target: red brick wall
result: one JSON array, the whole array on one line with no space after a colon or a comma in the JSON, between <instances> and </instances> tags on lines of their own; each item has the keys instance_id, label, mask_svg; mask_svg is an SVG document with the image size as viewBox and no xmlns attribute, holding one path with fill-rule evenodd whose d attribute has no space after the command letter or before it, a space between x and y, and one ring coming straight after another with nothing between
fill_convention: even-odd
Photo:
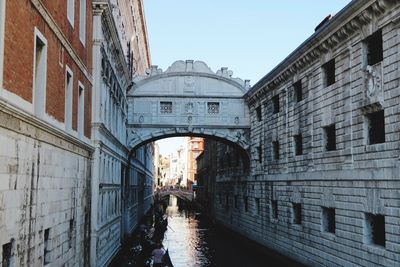
<instances>
[{"instance_id":1,"label":"red brick wall","mask_svg":"<svg viewBox=\"0 0 400 267\"><path fill-rule=\"evenodd\" d=\"M65 84L65 64L73 71L73 129L77 130L78 90L78 79L85 87L85 135L90 138L91 104L91 86L89 82L64 48L63 61L63 65L59 65L60 48L63 46L54 33L40 15L36 9L29 0L15 0L11 1L7 1L6 14L4 60L4 87L32 104L33 68L34 46L34 28L37 27L47 40L47 61L46 112L51 116L55 117L60 122L64 122ZM86 67L91 73L92 65L92 16L91 1L87 0L86 43L84 47L79 40L79 0L75 0L75 25L73 29L67 20L66 11L66 1L42 0L45 6L63 32Z\"/></svg>"}]
</instances>

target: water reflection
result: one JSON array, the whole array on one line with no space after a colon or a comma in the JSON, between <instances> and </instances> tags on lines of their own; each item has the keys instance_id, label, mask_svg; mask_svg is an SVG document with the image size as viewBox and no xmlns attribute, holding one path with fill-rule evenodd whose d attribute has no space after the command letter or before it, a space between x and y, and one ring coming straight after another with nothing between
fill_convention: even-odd
<instances>
[{"instance_id":1,"label":"water reflection","mask_svg":"<svg viewBox=\"0 0 400 267\"><path fill-rule=\"evenodd\" d=\"M211 266L209 258L207 239L206 234L209 230L209 229L201 227L195 213L182 209L180 211L178 204L178 200L175 196L171 196L169 200L169 205L167 209L167 213L169 217L169 221L168 229L165 235L165 238L163 243L165 247L169 249L171 259L175 267L186 266Z\"/></svg>"},{"instance_id":2,"label":"water reflection","mask_svg":"<svg viewBox=\"0 0 400 267\"><path fill-rule=\"evenodd\" d=\"M273 254L264 254L253 250L243 245L240 241L235 238L220 232L204 217L199 213L179 208L179 201L175 196L171 196L169 200L169 205L167 209L168 219L168 229L165 234L164 243L164 247L169 249L171 259L175 267L207 267L211 266L228 267L244 266L248 267L257 266L294 266L294 264L285 261Z\"/></svg>"}]
</instances>

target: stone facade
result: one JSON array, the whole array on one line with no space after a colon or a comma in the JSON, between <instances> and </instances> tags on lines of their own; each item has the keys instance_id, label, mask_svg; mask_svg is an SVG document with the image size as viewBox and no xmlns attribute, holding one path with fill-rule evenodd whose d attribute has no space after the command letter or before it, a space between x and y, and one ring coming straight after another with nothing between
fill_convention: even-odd
<instances>
[{"instance_id":1,"label":"stone facade","mask_svg":"<svg viewBox=\"0 0 400 267\"><path fill-rule=\"evenodd\" d=\"M67 1L2 0L0 6L0 179L0 266L41 266L49 264L56 266L83 266L89 263L90 188L91 160L93 149L90 143L91 89L92 85L91 66L91 8L90 1L84 1L74 6L75 16L67 18Z\"/></svg>"},{"instance_id":2,"label":"stone facade","mask_svg":"<svg viewBox=\"0 0 400 267\"><path fill-rule=\"evenodd\" d=\"M312 36L249 90L245 97L251 111L251 171L247 175L230 177L223 172L216 176L214 215L219 222L261 244L311 266L398 266L400 259L400 240L398 234L400 230L400 200L398 110L399 96L399 21L400 7L397 1L352 1L347 7L318 28ZM218 175L227 178L219 180Z\"/></svg>"},{"instance_id":3,"label":"stone facade","mask_svg":"<svg viewBox=\"0 0 400 267\"><path fill-rule=\"evenodd\" d=\"M91 259L91 266L106 266L120 249L125 236L131 234L143 214L148 210L151 205L154 151L152 142L133 151L127 146L126 126L127 116L127 103L126 92L132 85L132 77L143 74L142 70L149 68L149 50L147 42L147 32L143 29L144 21L142 1L133 1L129 0L119 1L93 1L94 12L93 23L94 30L93 61L93 76L94 80L93 93L92 139L95 150L93 158L92 182Z\"/></svg>"},{"instance_id":4,"label":"stone facade","mask_svg":"<svg viewBox=\"0 0 400 267\"><path fill-rule=\"evenodd\" d=\"M143 73L150 65L150 56L142 0L73 0L59 1L37 0L3 0L0 4L0 223L0 266L105 266L119 250L124 237L132 232L141 217L149 208L152 202L153 152L152 142L133 151L127 145L127 133L126 129L127 111L126 91L132 86L132 78Z\"/></svg>"}]
</instances>

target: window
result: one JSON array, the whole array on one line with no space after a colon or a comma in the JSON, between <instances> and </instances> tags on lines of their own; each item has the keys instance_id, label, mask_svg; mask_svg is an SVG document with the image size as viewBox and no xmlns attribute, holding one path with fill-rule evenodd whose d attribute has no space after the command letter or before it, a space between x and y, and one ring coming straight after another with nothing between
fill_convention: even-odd
<instances>
[{"instance_id":1,"label":"window","mask_svg":"<svg viewBox=\"0 0 400 267\"><path fill-rule=\"evenodd\" d=\"M292 203L293 211L293 223L296 224L301 224L302 214L301 204L299 203Z\"/></svg>"},{"instance_id":2,"label":"window","mask_svg":"<svg viewBox=\"0 0 400 267\"><path fill-rule=\"evenodd\" d=\"M72 129L72 116L73 96L73 74L71 70L66 65L65 90L65 113L64 115L65 127L67 131L71 129Z\"/></svg>"},{"instance_id":3,"label":"window","mask_svg":"<svg viewBox=\"0 0 400 267\"><path fill-rule=\"evenodd\" d=\"M256 215L260 214L260 200L259 198L255 198L255 214L258 214Z\"/></svg>"},{"instance_id":4,"label":"window","mask_svg":"<svg viewBox=\"0 0 400 267\"><path fill-rule=\"evenodd\" d=\"M366 115L367 119L368 142L368 144L372 144L383 143L385 142L385 129L384 114L384 110L379 110L381 111L374 112Z\"/></svg>"},{"instance_id":5,"label":"window","mask_svg":"<svg viewBox=\"0 0 400 267\"><path fill-rule=\"evenodd\" d=\"M229 209L229 194L226 194L225 203L225 208L228 209Z\"/></svg>"},{"instance_id":6,"label":"window","mask_svg":"<svg viewBox=\"0 0 400 267\"><path fill-rule=\"evenodd\" d=\"M277 200L271 200L271 210L272 218L277 219L278 219L278 204Z\"/></svg>"},{"instance_id":7,"label":"window","mask_svg":"<svg viewBox=\"0 0 400 267\"><path fill-rule=\"evenodd\" d=\"M69 229L68 233L69 243L69 248L72 248L73 241L74 225L74 221L72 218L69 222Z\"/></svg>"},{"instance_id":8,"label":"window","mask_svg":"<svg viewBox=\"0 0 400 267\"><path fill-rule=\"evenodd\" d=\"M80 83L79 82L78 91L78 130L78 134L80 137L84 136L84 111L85 113L84 108L85 104L84 103L84 86Z\"/></svg>"},{"instance_id":9,"label":"window","mask_svg":"<svg viewBox=\"0 0 400 267\"><path fill-rule=\"evenodd\" d=\"M273 159L278 160L280 156L280 152L279 149L280 151L279 141L273 141L272 144Z\"/></svg>"},{"instance_id":10,"label":"window","mask_svg":"<svg viewBox=\"0 0 400 267\"><path fill-rule=\"evenodd\" d=\"M237 210L238 206L238 197L236 194L234 197L234 206Z\"/></svg>"},{"instance_id":11,"label":"window","mask_svg":"<svg viewBox=\"0 0 400 267\"><path fill-rule=\"evenodd\" d=\"M67 0L67 18L70 23L73 28L74 26L74 1L76 0Z\"/></svg>"},{"instance_id":12,"label":"window","mask_svg":"<svg viewBox=\"0 0 400 267\"><path fill-rule=\"evenodd\" d=\"M293 84L294 92L294 94L296 102L300 102L303 99L302 86L301 80L300 80Z\"/></svg>"},{"instance_id":13,"label":"window","mask_svg":"<svg viewBox=\"0 0 400 267\"><path fill-rule=\"evenodd\" d=\"M9 267L11 266L12 258L12 242L11 242L4 244L2 247L2 266L5 267Z\"/></svg>"},{"instance_id":14,"label":"window","mask_svg":"<svg viewBox=\"0 0 400 267\"><path fill-rule=\"evenodd\" d=\"M167 114L171 114L172 112L172 102L160 102L160 113Z\"/></svg>"},{"instance_id":15,"label":"window","mask_svg":"<svg viewBox=\"0 0 400 267\"><path fill-rule=\"evenodd\" d=\"M258 106L256 109L256 117L258 122L262 121L262 113L261 106Z\"/></svg>"},{"instance_id":16,"label":"window","mask_svg":"<svg viewBox=\"0 0 400 267\"><path fill-rule=\"evenodd\" d=\"M365 213L365 240L367 244L373 244L383 246L385 246L386 239L385 236L385 217L382 215L377 215L369 213Z\"/></svg>"},{"instance_id":17,"label":"window","mask_svg":"<svg viewBox=\"0 0 400 267\"><path fill-rule=\"evenodd\" d=\"M45 229L44 234L44 263L45 265L50 263L50 244L50 229L48 228L49 229Z\"/></svg>"},{"instance_id":18,"label":"window","mask_svg":"<svg viewBox=\"0 0 400 267\"><path fill-rule=\"evenodd\" d=\"M331 151L336 150L336 133L335 124L328 126L323 128L324 132L325 150L327 151Z\"/></svg>"},{"instance_id":19,"label":"window","mask_svg":"<svg viewBox=\"0 0 400 267\"><path fill-rule=\"evenodd\" d=\"M46 86L47 64L47 42L43 35L35 28L35 36L34 67L33 93L34 113L39 117L43 117L45 112L46 100Z\"/></svg>"},{"instance_id":20,"label":"window","mask_svg":"<svg viewBox=\"0 0 400 267\"><path fill-rule=\"evenodd\" d=\"M324 87L330 86L331 85L335 83L335 60L333 59L326 63L322 66L324 78Z\"/></svg>"},{"instance_id":21,"label":"window","mask_svg":"<svg viewBox=\"0 0 400 267\"><path fill-rule=\"evenodd\" d=\"M246 195L244 198L244 206L246 213L248 210L248 198Z\"/></svg>"},{"instance_id":22,"label":"window","mask_svg":"<svg viewBox=\"0 0 400 267\"><path fill-rule=\"evenodd\" d=\"M219 102L208 102L207 105L208 110L208 114L219 114Z\"/></svg>"},{"instance_id":23,"label":"window","mask_svg":"<svg viewBox=\"0 0 400 267\"><path fill-rule=\"evenodd\" d=\"M277 96L272 97L273 113L274 114L279 113L280 106L279 101L279 95L275 95Z\"/></svg>"},{"instance_id":24,"label":"window","mask_svg":"<svg viewBox=\"0 0 400 267\"><path fill-rule=\"evenodd\" d=\"M295 150L295 155L302 155L303 153L302 135L300 134L294 136Z\"/></svg>"},{"instance_id":25,"label":"window","mask_svg":"<svg viewBox=\"0 0 400 267\"><path fill-rule=\"evenodd\" d=\"M323 231L331 233L335 233L336 226L335 221L335 209L333 208L329 208L323 207L322 210L322 223Z\"/></svg>"},{"instance_id":26,"label":"window","mask_svg":"<svg viewBox=\"0 0 400 267\"><path fill-rule=\"evenodd\" d=\"M366 50L367 64L371 66L376 64L382 61L383 59L383 47L382 36L382 32L383 31L379 30L374 33L365 39L365 46Z\"/></svg>"},{"instance_id":27,"label":"window","mask_svg":"<svg viewBox=\"0 0 400 267\"><path fill-rule=\"evenodd\" d=\"M86 33L86 0L80 0L80 20L79 29L80 41L81 41L83 45L85 45Z\"/></svg>"},{"instance_id":28,"label":"window","mask_svg":"<svg viewBox=\"0 0 400 267\"><path fill-rule=\"evenodd\" d=\"M261 146L257 147L258 160L260 164L261 163L262 163L263 158L261 157L263 157L262 152L262 147Z\"/></svg>"}]
</instances>

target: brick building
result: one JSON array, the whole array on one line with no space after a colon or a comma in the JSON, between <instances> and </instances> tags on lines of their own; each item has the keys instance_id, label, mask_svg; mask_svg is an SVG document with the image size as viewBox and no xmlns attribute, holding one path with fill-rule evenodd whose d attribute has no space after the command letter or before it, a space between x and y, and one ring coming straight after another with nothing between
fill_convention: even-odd
<instances>
[{"instance_id":1,"label":"brick building","mask_svg":"<svg viewBox=\"0 0 400 267\"><path fill-rule=\"evenodd\" d=\"M311 266L398 266L400 260L399 245L400 197L399 162L399 89L399 24L400 4L396 1L353 1L336 15L317 27L315 33L251 88L246 96L251 112L251 172L240 175L225 175L230 170L223 171L224 167L218 166L214 196L216 200L213 208L216 219L226 226L263 245ZM220 148L218 156L223 158L224 150Z\"/></svg>"},{"instance_id":2,"label":"brick building","mask_svg":"<svg viewBox=\"0 0 400 267\"><path fill-rule=\"evenodd\" d=\"M68 0L64 1L36 0L8 0L0 2L0 220L0 266L37 266L49 264L56 266L106 266L119 250L124 237L132 232L141 217L151 206L153 166L153 147L152 142L132 152L127 145L126 119L127 115L126 91L132 86L132 78L143 73L150 65L150 56L142 0Z\"/></svg>"},{"instance_id":3,"label":"brick building","mask_svg":"<svg viewBox=\"0 0 400 267\"><path fill-rule=\"evenodd\" d=\"M91 1L67 1L7 0L0 3L0 155L0 246L3 266L38 266L50 263L57 265L84 265L88 263L89 220L90 215L88 183L90 176L90 158L93 150L90 143L91 131L92 51L92 20Z\"/></svg>"},{"instance_id":4,"label":"brick building","mask_svg":"<svg viewBox=\"0 0 400 267\"><path fill-rule=\"evenodd\" d=\"M186 167L187 176L185 185L189 188L191 188L192 184L194 184L196 180L196 170L197 168L196 159L204 149L204 139L199 137L187 137L187 169Z\"/></svg>"}]
</instances>

